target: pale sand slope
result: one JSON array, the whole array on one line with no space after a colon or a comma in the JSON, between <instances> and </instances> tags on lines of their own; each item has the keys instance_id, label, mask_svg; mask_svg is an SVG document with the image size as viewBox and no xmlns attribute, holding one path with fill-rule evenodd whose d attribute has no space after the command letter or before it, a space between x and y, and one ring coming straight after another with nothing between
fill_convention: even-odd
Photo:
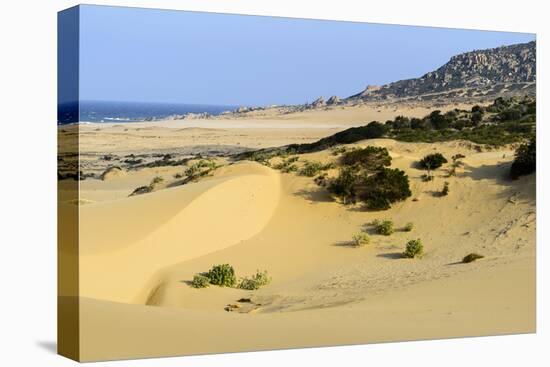
<instances>
[{"instance_id":1,"label":"pale sand slope","mask_svg":"<svg viewBox=\"0 0 550 367\"><path fill-rule=\"evenodd\" d=\"M214 176L197 183L167 189L140 196L81 205L81 288L82 296L81 313L82 359L88 360L357 343L396 340L526 332L535 331L535 175L512 181L505 179L513 156L511 150L477 153L465 143L413 144L380 139L357 144L387 146L393 157L392 167L404 168L411 180L412 198L384 212L369 212L337 204L309 178L278 172L248 161L220 169ZM274 281L257 292L223 288L192 289L187 283L193 275L220 263L232 263L240 277L267 268ZM455 177L445 178L442 169L434 182L423 183L413 162L435 149L449 157L457 152L466 155L464 169ZM398 228L409 222L415 222L413 233L399 231L388 237L371 234L371 244L361 249L346 246L353 235L375 218L392 219ZM421 259L399 259L407 239L422 238L427 254ZM243 304L242 313L223 311L226 304L234 304L240 297L251 297L253 304ZM468 252L482 253L486 258L470 264L457 264ZM132 177L133 171L103 183L105 191ZM326 151L302 156L301 159L334 160ZM433 196L446 179L451 184L448 197ZM92 180L82 182L82 199L87 197Z\"/></svg>"}]
</instances>

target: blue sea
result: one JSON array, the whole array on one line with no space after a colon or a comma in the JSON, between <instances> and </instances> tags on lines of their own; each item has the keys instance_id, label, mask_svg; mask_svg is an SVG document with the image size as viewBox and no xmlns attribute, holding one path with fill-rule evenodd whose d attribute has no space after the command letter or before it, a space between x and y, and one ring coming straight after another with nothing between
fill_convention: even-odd
<instances>
[{"instance_id":1,"label":"blue sea","mask_svg":"<svg viewBox=\"0 0 550 367\"><path fill-rule=\"evenodd\" d=\"M78 103L69 103L58 105L58 124L65 124L79 122L120 122L118 123L161 120L174 115L184 115L190 113L207 113L213 115L217 115L225 111L235 110L238 106L214 105L182 104L152 103L120 102L101 101L81 101Z\"/></svg>"}]
</instances>

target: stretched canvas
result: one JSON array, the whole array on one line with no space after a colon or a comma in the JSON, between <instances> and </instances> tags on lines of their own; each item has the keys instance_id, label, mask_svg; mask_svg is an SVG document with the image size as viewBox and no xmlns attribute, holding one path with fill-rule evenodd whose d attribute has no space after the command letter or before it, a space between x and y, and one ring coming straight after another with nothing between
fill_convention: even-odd
<instances>
[{"instance_id":1,"label":"stretched canvas","mask_svg":"<svg viewBox=\"0 0 550 367\"><path fill-rule=\"evenodd\" d=\"M59 236L58 353L78 361L89 361L326 346L535 332L536 37L532 34L85 5L60 11L58 37L58 190Z\"/></svg>"}]
</instances>

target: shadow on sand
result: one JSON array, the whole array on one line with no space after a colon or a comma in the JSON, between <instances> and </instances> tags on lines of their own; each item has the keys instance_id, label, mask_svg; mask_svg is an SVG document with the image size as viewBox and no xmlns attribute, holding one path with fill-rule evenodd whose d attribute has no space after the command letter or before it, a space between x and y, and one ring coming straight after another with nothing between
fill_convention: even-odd
<instances>
[{"instance_id":1,"label":"shadow on sand","mask_svg":"<svg viewBox=\"0 0 550 367\"><path fill-rule=\"evenodd\" d=\"M376 255L378 257L390 259L400 259L404 258L402 253L400 252L392 252L390 253L383 253Z\"/></svg>"}]
</instances>

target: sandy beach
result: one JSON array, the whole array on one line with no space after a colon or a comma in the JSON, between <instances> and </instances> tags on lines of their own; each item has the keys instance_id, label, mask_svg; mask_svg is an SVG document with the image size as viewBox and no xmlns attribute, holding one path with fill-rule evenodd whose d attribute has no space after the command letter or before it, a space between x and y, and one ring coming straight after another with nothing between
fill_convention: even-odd
<instances>
[{"instance_id":1,"label":"sandy beach","mask_svg":"<svg viewBox=\"0 0 550 367\"><path fill-rule=\"evenodd\" d=\"M535 174L512 180L508 178L515 147L490 148L464 141L433 143L409 143L386 139L363 140L347 147L385 146L392 157L391 167L403 170L409 177L412 197L384 211L372 211L340 203L310 177L280 171L249 160L233 161L228 155L254 149L312 142L353 126L361 126L372 120L384 121L400 115L421 117L429 113L429 106L363 105L281 114L277 110L205 119L117 124L99 123L60 128L60 134L79 134L80 168L89 177L80 182L79 203L63 201L63 187L72 180L60 180L60 207L79 205L80 243L80 312L81 360L97 360L334 345L535 332ZM213 286L200 290L189 286L194 275L224 262L232 265L240 277L265 269L272 278L271 284L254 291ZM455 176L447 177L448 164L435 172L433 181L424 182L416 161L435 151L449 157L459 153L465 157ZM182 184L182 172L201 156L211 158L218 166L198 181ZM421 259L401 258L407 240L421 238L426 252ZM367 224L376 219L394 221L396 230L390 237L373 233ZM338 158L329 150L297 155L299 161L335 162ZM370 234L371 243L359 249L348 245L353 235L364 230ZM148 185L155 176L163 178L151 193L129 196L137 187ZM465 265L461 258L474 251L485 258ZM445 181L449 182L450 194L444 197L435 196ZM415 228L409 233L402 228L411 221ZM120 167L102 176L109 167ZM437 107L444 111L458 106ZM171 162L166 165L154 163L163 160Z\"/></svg>"}]
</instances>

